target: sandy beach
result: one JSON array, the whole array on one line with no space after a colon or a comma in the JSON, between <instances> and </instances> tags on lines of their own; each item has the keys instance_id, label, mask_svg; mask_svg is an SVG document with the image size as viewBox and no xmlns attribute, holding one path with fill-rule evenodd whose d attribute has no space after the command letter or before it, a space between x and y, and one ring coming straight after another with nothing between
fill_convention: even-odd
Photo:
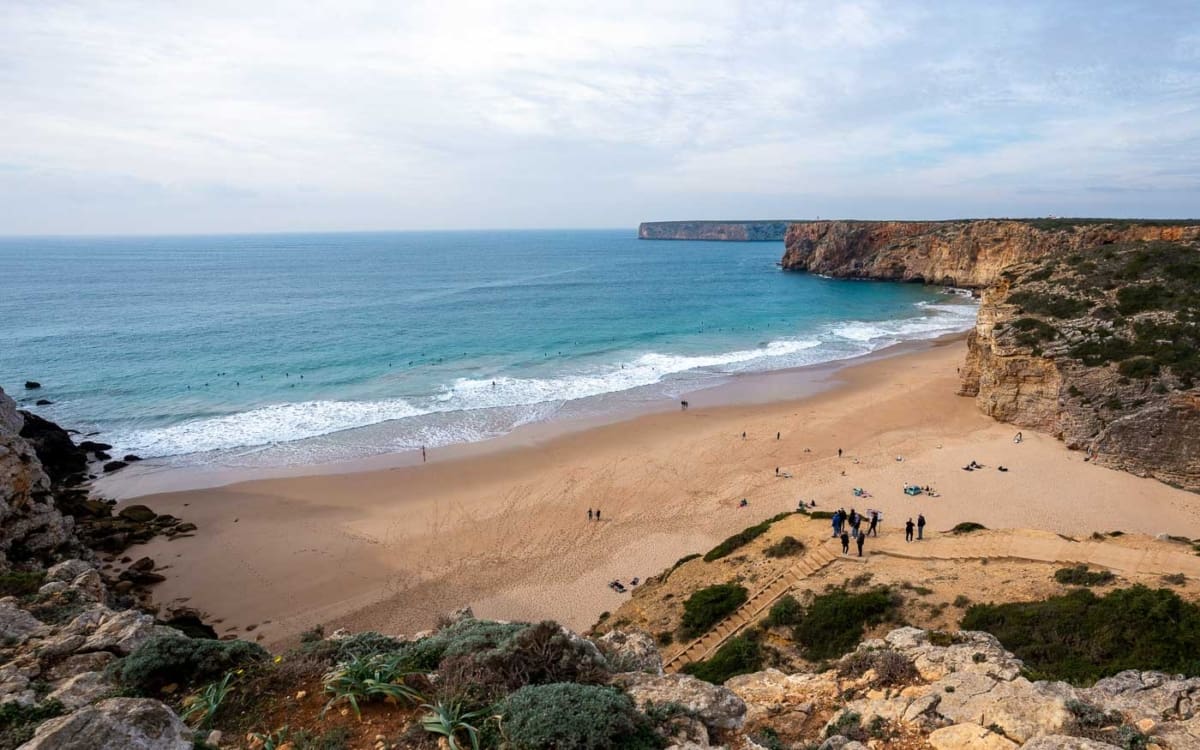
<instances>
[{"instance_id":1,"label":"sandy beach","mask_svg":"<svg viewBox=\"0 0 1200 750\"><path fill-rule=\"evenodd\" d=\"M334 474L254 480L221 487L147 495L136 500L199 525L196 537L154 541L128 554L153 556L168 578L155 589L159 603L192 606L215 618L219 632L277 645L316 625L400 633L432 627L439 614L469 604L479 616L507 619L553 618L581 630L628 599L605 586L609 580L652 576L686 554L705 551L722 538L773 514L814 499L818 508L879 508L890 528L923 511L933 534L966 520L996 528L1033 528L1077 535L1109 530L1200 536L1200 497L1150 480L1092 465L1051 437L1025 430L1022 444L1013 444L1016 428L995 422L976 411L973 400L954 395L965 347L953 339L922 350L839 369L834 387L802 399L655 413L576 432L517 442L423 465ZM909 498L901 490L905 483L932 485L941 497ZM960 468L974 459L988 468L971 473ZM587 510L599 507L602 521L588 521ZM853 496L855 486L872 494L868 500Z\"/></svg>"}]
</instances>

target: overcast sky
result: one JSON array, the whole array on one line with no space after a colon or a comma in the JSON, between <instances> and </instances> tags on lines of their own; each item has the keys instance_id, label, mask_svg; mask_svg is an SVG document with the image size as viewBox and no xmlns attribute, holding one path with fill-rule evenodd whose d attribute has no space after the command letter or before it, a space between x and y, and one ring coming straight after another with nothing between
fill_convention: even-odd
<instances>
[{"instance_id":1,"label":"overcast sky","mask_svg":"<svg viewBox=\"0 0 1200 750\"><path fill-rule=\"evenodd\" d=\"M522 227L631 227L641 220L707 218L933 218L1029 215L1200 217L1200 2L1054 2L660 2L492 2L351 0L138 2L0 0L0 234L214 232Z\"/></svg>"}]
</instances>

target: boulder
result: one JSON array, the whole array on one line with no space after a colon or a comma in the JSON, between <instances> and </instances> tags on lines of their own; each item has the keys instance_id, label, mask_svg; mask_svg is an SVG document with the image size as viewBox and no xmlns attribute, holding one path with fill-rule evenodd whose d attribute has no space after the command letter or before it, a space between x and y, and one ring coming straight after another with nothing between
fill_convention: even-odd
<instances>
[{"instance_id":1,"label":"boulder","mask_svg":"<svg viewBox=\"0 0 1200 750\"><path fill-rule=\"evenodd\" d=\"M41 596L49 596L55 594L61 593L69 588L68 584L61 581L51 581L42 585L38 590L38 594Z\"/></svg>"},{"instance_id":2,"label":"boulder","mask_svg":"<svg viewBox=\"0 0 1200 750\"><path fill-rule=\"evenodd\" d=\"M141 457L135 454L126 454L122 459L127 463L131 463L141 461L142 459Z\"/></svg>"},{"instance_id":3,"label":"boulder","mask_svg":"<svg viewBox=\"0 0 1200 750\"><path fill-rule=\"evenodd\" d=\"M841 690L835 672L786 674L776 669L769 669L759 672L736 676L726 681L725 686L745 702L747 707L746 722L750 724L768 723L778 730L786 732L798 731L807 721L817 705L840 702Z\"/></svg>"},{"instance_id":4,"label":"boulder","mask_svg":"<svg viewBox=\"0 0 1200 750\"><path fill-rule=\"evenodd\" d=\"M595 642L614 671L636 671L659 675L663 675L663 664L661 655L652 635L640 630L613 630L596 639Z\"/></svg>"},{"instance_id":5,"label":"boulder","mask_svg":"<svg viewBox=\"0 0 1200 750\"><path fill-rule=\"evenodd\" d=\"M147 640L158 635L168 635L183 637L179 632L171 628L157 625L153 617L135 610L126 610L115 612L110 611L100 614L96 627L87 638L80 650L85 652L90 651L110 651L121 656L126 656ZM85 615L80 615L77 620Z\"/></svg>"},{"instance_id":6,"label":"boulder","mask_svg":"<svg viewBox=\"0 0 1200 750\"><path fill-rule=\"evenodd\" d=\"M48 399L38 399L35 403L36 406L48 406L53 404L54 402Z\"/></svg>"},{"instance_id":7,"label":"boulder","mask_svg":"<svg viewBox=\"0 0 1200 750\"><path fill-rule=\"evenodd\" d=\"M12 399L0 389L0 567L4 566L9 548L18 545L25 553L47 560L71 541L74 522L70 517L65 517L57 507L51 494L51 480L39 459L35 446L21 435L26 427L26 420Z\"/></svg>"},{"instance_id":8,"label":"boulder","mask_svg":"<svg viewBox=\"0 0 1200 750\"><path fill-rule=\"evenodd\" d=\"M1071 723L1073 716L1066 708L1066 701L1076 698L1075 690L1065 683L1049 682L1032 682L1022 677L1009 681L998 681L984 674L972 672L950 674L930 686L930 690L939 694L938 713L955 723L972 723L984 726L995 724L1002 728L1007 736L1020 743L1040 735L1059 733Z\"/></svg>"},{"instance_id":9,"label":"boulder","mask_svg":"<svg viewBox=\"0 0 1200 750\"><path fill-rule=\"evenodd\" d=\"M124 507L116 514L123 519L139 523L147 523L151 522L157 517L156 513L145 505L137 504Z\"/></svg>"},{"instance_id":10,"label":"boulder","mask_svg":"<svg viewBox=\"0 0 1200 750\"><path fill-rule=\"evenodd\" d=\"M82 560L76 559L71 559L56 564L52 566L47 570L46 575L47 580L52 581L59 581L70 583L86 572L95 568L92 564Z\"/></svg>"},{"instance_id":11,"label":"boulder","mask_svg":"<svg viewBox=\"0 0 1200 750\"><path fill-rule=\"evenodd\" d=\"M109 461L103 465L103 471L106 473L111 473L127 466L126 462L120 461Z\"/></svg>"},{"instance_id":12,"label":"boulder","mask_svg":"<svg viewBox=\"0 0 1200 750\"><path fill-rule=\"evenodd\" d=\"M1080 699L1105 708L1105 710L1118 710L1133 722L1147 717L1156 721L1188 719L1200 712L1200 677L1187 678L1155 672L1141 672L1134 670L1127 670L1110 677L1099 680L1090 688L1079 691Z\"/></svg>"},{"instance_id":13,"label":"boulder","mask_svg":"<svg viewBox=\"0 0 1200 750\"><path fill-rule=\"evenodd\" d=\"M625 690L638 706L643 708L649 704L677 703L685 707L710 729L737 729L741 727L746 713L746 704L729 688L712 684L687 675L676 674L656 675L638 672L615 675L612 683Z\"/></svg>"},{"instance_id":14,"label":"boulder","mask_svg":"<svg viewBox=\"0 0 1200 750\"><path fill-rule=\"evenodd\" d=\"M168 707L157 700L133 698L111 698L78 710L71 714L47 721L40 726L31 740L20 747L19 750L190 750L193 746L192 733Z\"/></svg>"},{"instance_id":15,"label":"boulder","mask_svg":"<svg viewBox=\"0 0 1200 750\"><path fill-rule=\"evenodd\" d=\"M22 642L35 635L39 635L49 630L49 628L24 609L17 606L17 600L13 597L0 598L0 642L10 641Z\"/></svg>"},{"instance_id":16,"label":"boulder","mask_svg":"<svg viewBox=\"0 0 1200 750\"><path fill-rule=\"evenodd\" d=\"M92 569L84 572L71 582L70 587L89 599L96 602L101 602L105 601L107 591L104 583L100 575L96 570Z\"/></svg>"},{"instance_id":17,"label":"boulder","mask_svg":"<svg viewBox=\"0 0 1200 750\"><path fill-rule=\"evenodd\" d=\"M43 675L44 680L52 681L63 680L87 672L101 672L117 658L109 652L90 652L92 653L74 654L48 668Z\"/></svg>"},{"instance_id":18,"label":"boulder","mask_svg":"<svg viewBox=\"0 0 1200 750\"><path fill-rule=\"evenodd\" d=\"M20 411L24 421L19 434L33 447L44 470L55 485L74 483L74 479L84 473L87 467L87 453L76 446L67 432L56 424L28 411Z\"/></svg>"},{"instance_id":19,"label":"boulder","mask_svg":"<svg viewBox=\"0 0 1200 750\"><path fill-rule=\"evenodd\" d=\"M42 388L40 382L31 380L25 382L24 386L26 390L36 390Z\"/></svg>"},{"instance_id":20,"label":"boulder","mask_svg":"<svg viewBox=\"0 0 1200 750\"><path fill-rule=\"evenodd\" d=\"M79 442L78 446L82 451L95 453L107 451L112 449L112 445L105 443L87 440Z\"/></svg>"},{"instance_id":21,"label":"boulder","mask_svg":"<svg viewBox=\"0 0 1200 750\"><path fill-rule=\"evenodd\" d=\"M115 692L116 686L104 678L100 673L92 671L78 674L64 680L58 685L46 696L46 700L58 700L69 710L74 710L95 702Z\"/></svg>"},{"instance_id":22,"label":"boulder","mask_svg":"<svg viewBox=\"0 0 1200 750\"><path fill-rule=\"evenodd\" d=\"M891 631L880 641L867 641L859 645L859 650L872 649L888 646L908 657L915 665L922 678L928 681L934 681L949 673L975 672L987 675L999 680L1012 680L1020 674L1024 664L1004 648L992 634L981 632L965 631L954 634L954 642L947 646L936 646L930 643L929 632L911 627L905 627Z\"/></svg>"}]
</instances>

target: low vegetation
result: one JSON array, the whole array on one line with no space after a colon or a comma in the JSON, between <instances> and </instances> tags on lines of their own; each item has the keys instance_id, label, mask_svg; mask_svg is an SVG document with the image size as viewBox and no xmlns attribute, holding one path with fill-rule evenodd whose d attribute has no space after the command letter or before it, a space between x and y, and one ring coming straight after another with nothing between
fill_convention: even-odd
<instances>
[{"instance_id":1,"label":"low vegetation","mask_svg":"<svg viewBox=\"0 0 1200 750\"><path fill-rule=\"evenodd\" d=\"M986 530L984 525L974 522L962 522L955 525L949 532L953 534L960 535Z\"/></svg>"},{"instance_id":2,"label":"low vegetation","mask_svg":"<svg viewBox=\"0 0 1200 750\"><path fill-rule=\"evenodd\" d=\"M731 677L757 671L762 668L763 656L761 645L755 633L747 633L733 638L725 643L707 660L689 663L682 669L685 673L715 684L722 684Z\"/></svg>"},{"instance_id":3,"label":"low vegetation","mask_svg":"<svg viewBox=\"0 0 1200 750\"><path fill-rule=\"evenodd\" d=\"M708 563L727 556L767 532L773 523L788 517L793 513L784 512L753 526L749 527L738 533L726 539L704 555L703 559Z\"/></svg>"},{"instance_id":4,"label":"low vegetation","mask_svg":"<svg viewBox=\"0 0 1200 750\"><path fill-rule=\"evenodd\" d=\"M633 750L659 748L659 742L648 720L637 711L630 698L614 688L570 683L556 683L521 688L508 697L502 707L504 736L513 750L543 750L547 748L575 748L579 750L605 750L618 747Z\"/></svg>"},{"instance_id":5,"label":"low vegetation","mask_svg":"<svg viewBox=\"0 0 1200 750\"><path fill-rule=\"evenodd\" d=\"M1075 566L1058 569L1054 575L1055 580L1062 584L1069 585L1098 586L1112 583L1116 577L1111 571L1104 570L1092 571L1085 565L1077 565Z\"/></svg>"},{"instance_id":6,"label":"low vegetation","mask_svg":"<svg viewBox=\"0 0 1200 750\"><path fill-rule=\"evenodd\" d=\"M919 675L914 663L901 653L892 649L885 648L876 650L858 650L843 658L838 665L838 674L843 677L856 678L860 677L869 671L873 671L875 675L873 686L882 687L909 684L917 680Z\"/></svg>"},{"instance_id":7,"label":"low vegetation","mask_svg":"<svg viewBox=\"0 0 1200 750\"><path fill-rule=\"evenodd\" d=\"M784 594L771 608L767 617L764 621L765 627L793 626L799 623L803 616L804 606L790 594Z\"/></svg>"},{"instance_id":8,"label":"low vegetation","mask_svg":"<svg viewBox=\"0 0 1200 750\"><path fill-rule=\"evenodd\" d=\"M120 683L135 693L154 697L170 684L185 689L223 678L229 672L244 665L267 659L269 654L258 644L238 640L222 641L171 636L158 636L145 642L117 665L117 675Z\"/></svg>"},{"instance_id":9,"label":"low vegetation","mask_svg":"<svg viewBox=\"0 0 1200 750\"><path fill-rule=\"evenodd\" d=\"M1152 590L1141 585L1113 591L1102 597L1083 587L1042 601L973 606L967 610L961 624L962 629L989 631L1009 650L1024 661L1033 679L1058 679L1084 685L1126 669L1154 670L1200 677L1200 605L1185 601L1168 589Z\"/></svg>"},{"instance_id":10,"label":"low vegetation","mask_svg":"<svg viewBox=\"0 0 1200 750\"><path fill-rule=\"evenodd\" d=\"M882 622L897 611L901 600L888 587L877 587L863 592L852 592L842 588L836 588L815 597L807 606L801 620L794 628L793 633L805 658L812 660L833 659L853 650L861 639L867 626Z\"/></svg>"},{"instance_id":11,"label":"low vegetation","mask_svg":"<svg viewBox=\"0 0 1200 750\"><path fill-rule=\"evenodd\" d=\"M681 635L686 638L692 638L700 636L722 619L734 611L747 600L748 594L746 587L733 583L728 583L710 586L696 591L685 601L681 629Z\"/></svg>"},{"instance_id":12,"label":"low vegetation","mask_svg":"<svg viewBox=\"0 0 1200 750\"><path fill-rule=\"evenodd\" d=\"M802 554L805 550L805 545L799 540L791 536L784 536L781 540L774 544L767 547L764 552L767 557L777 558L797 555Z\"/></svg>"},{"instance_id":13,"label":"low vegetation","mask_svg":"<svg viewBox=\"0 0 1200 750\"><path fill-rule=\"evenodd\" d=\"M47 720L66 713L65 708L57 701L45 701L35 706L24 706L14 702L0 704L0 750L13 750L26 742L32 737L37 726Z\"/></svg>"},{"instance_id":14,"label":"low vegetation","mask_svg":"<svg viewBox=\"0 0 1200 750\"><path fill-rule=\"evenodd\" d=\"M36 593L43 583L46 575L41 571L29 572L11 571L11 572L0 573L0 597L13 596L21 597Z\"/></svg>"}]
</instances>

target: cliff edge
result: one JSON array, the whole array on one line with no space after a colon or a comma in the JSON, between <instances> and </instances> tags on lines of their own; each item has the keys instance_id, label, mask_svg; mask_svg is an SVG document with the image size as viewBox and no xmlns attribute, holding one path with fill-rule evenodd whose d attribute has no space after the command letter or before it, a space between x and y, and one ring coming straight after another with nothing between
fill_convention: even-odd
<instances>
[{"instance_id":1,"label":"cliff edge","mask_svg":"<svg viewBox=\"0 0 1200 750\"><path fill-rule=\"evenodd\" d=\"M994 285L983 292L976 327L970 332L960 394L975 397L981 410L995 419L1053 434L1073 448L1088 451L1094 461L1200 492L1200 275L1200 241L1194 238L1180 241L1129 241L1095 247L1078 253L1058 253L1002 271Z\"/></svg>"},{"instance_id":2,"label":"cliff edge","mask_svg":"<svg viewBox=\"0 0 1200 750\"><path fill-rule=\"evenodd\" d=\"M1063 252L1075 252L1093 246L1133 241L1194 239L1200 236L1200 226L1155 221L1083 220L1017 220L991 219L935 222L886 221L820 221L792 223L787 229L781 266L788 270L806 271L836 277L876 279L981 288L996 282L1004 268Z\"/></svg>"}]
</instances>

